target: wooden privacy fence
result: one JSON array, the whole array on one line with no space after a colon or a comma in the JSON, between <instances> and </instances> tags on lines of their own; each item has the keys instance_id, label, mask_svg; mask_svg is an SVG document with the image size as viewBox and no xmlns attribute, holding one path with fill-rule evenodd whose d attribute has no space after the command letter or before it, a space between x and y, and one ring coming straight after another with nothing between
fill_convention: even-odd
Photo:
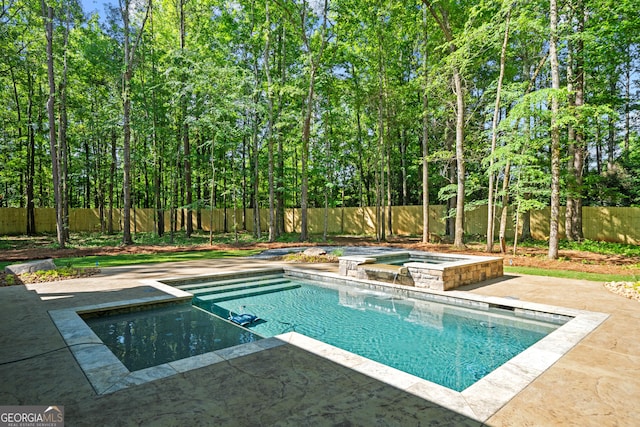
<instances>
[{"instance_id":1,"label":"wooden privacy fence","mask_svg":"<svg viewBox=\"0 0 640 427\"><path fill-rule=\"evenodd\" d=\"M585 239L633 244L640 244L640 208L622 207L583 207L583 230ZM308 210L308 231L312 234L322 234L325 227L325 216L328 234L363 235L376 235L376 207L353 208L331 208L326 211L322 208L312 208ZM389 234L418 236L422 234L422 206L393 206L391 212L393 231ZM99 209L76 209L69 211L69 227L71 232L100 232L102 228ZM26 233L26 208L0 208L0 235L20 235ZM233 209L216 209L212 212L201 210L201 227L208 232L212 223L214 232L224 232L226 215L227 231L234 230ZM465 233L486 236L487 208L482 206L465 213ZM131 212L132 232L155 232L155 209L136 209ZM542 241L549 237L549 208L530 212L531 236ZM56 229L54 208L36 208L35 213L36 231L40 233L53 233ZM435 234L443 235L445 231L445 207L441 205L430 206L430 231ZM285 231L290 232L300 232L300 208L285 210ZM248 231L253 231L253 209L238 209L234 220L240 230L245 222ZM122 211L113 209L113 231L122 231ZM260 212L261 228L266 231L268 224L268 210L262 208ZM511 214L506 237L513 238L514 225ZM564 209L560 211L560 234L564 238ZM170 225L169 212L164 212L165 231L169 231ZM182 211L177 214L177 228L184 228ZM198 226L194 212L193 221L194 229ZM496 221L496 231L500 224Z\"/></svg>"}]
</instances>

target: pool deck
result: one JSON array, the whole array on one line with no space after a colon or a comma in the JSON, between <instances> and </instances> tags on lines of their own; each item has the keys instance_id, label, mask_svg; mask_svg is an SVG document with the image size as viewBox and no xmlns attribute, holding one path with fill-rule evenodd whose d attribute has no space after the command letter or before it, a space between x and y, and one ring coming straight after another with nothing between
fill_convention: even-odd
<instances>
[{"instance_id":1,"label":"pool deck","mask_svg":"<svg viewBox=\"0 0 640 427\"><path fill-rule=\"evenodd\" d=\"M111 268L94 277L60 282L0 288L0 405L62 405L65 409L65 421L67 426L124 425L183 426L211 425L224 426L299 426L306 425L355 426L482 425L477 421L286 343L253 353L106 394L97 394L53 323L49 311L135 299L165 296L163 292L144 283L145 279L189 276L276 266L262 259L229 259ZM610 293L598 282L564 280L534 276L507 276L457 289L487 296L511 297L533 302L606 313L611 317L492 416L485 424L493 426L637 426L640 414L640 303ZM338 265L320 264L306 267L337 273Z\"/></svg>"}]
</instances>

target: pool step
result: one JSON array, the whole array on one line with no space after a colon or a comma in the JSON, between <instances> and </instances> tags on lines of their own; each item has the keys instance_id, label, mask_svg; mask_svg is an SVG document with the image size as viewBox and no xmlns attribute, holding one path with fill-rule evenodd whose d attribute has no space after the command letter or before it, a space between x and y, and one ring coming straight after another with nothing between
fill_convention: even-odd
<instances>
[{"instance_id":1,"label":"pool step","mask_svg":"<svg viewBox=\"0 0 640 427\"><path fill-rule=\"evenodd\" d=\"M286 283L290 282L288 279L281 277L277 278L262 280L249 280L245 279L243 282L219 286L218 285L205 287L206 288L193 289L187 291L198 297L211 294L216 294L225 293L231 291L236 291L261 287Z\"/></svg>"},{"instance_id":2,"label":"pool step","mask_svg":"<svg viewBox=\"0 0 640 427\"><path fill-rule=\"evenodd\" d=\"M241 277L233 279L223 280L216 280L208 282L204 282L195 284L191 284L175 286L180 289L194 293L190 290L194 290L202 288L209 288L215 286L231 285L239 283L243 284L243 283L274 279L283 278L283 274L269 274L271 275L266 275L246 277Z\"/></svg>"},{"instance_id":3,"label":"pool step","mask_svg":"<svg viewBox=\"0 0 640 427\"><path fill-rule=\"evenodd\" d=\"M300 284L288 283L284 283L266 286L261 286L236 290L220 293L198 296L196 297L199 301L215 303L244 297L247 297L276 292L299 288Z\"/></svg>"}]
</instances>

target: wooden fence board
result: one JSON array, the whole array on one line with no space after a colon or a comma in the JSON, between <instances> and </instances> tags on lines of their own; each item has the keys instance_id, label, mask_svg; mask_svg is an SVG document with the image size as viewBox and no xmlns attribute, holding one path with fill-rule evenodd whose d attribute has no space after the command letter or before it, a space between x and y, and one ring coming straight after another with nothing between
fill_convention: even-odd
<instances>
[{"instance_id":1,"label":"wooden fence board","mask_svg":"<svg viewBox=\"0 0 640 427\"><path fill-rule=\"evenodd\" d=\"M640 244L640 208L630 207L583 207L583 230L585 239L633 244ZM350 235L376 235L376 207L350 207L345 208L332 208L328 210L328 233ZM420 236L422 232L422 206L393 206L391 210L392 234ZM69 209L69 227L72 232L100 232L102 227L99 209ZM26 208L0 208L0 235L19 235L26 233ZM480 206L465 213L465 233L486 236L487 207ZM136 209L132 211L132 232L155 232L156 213L154 209ZM547 240L549 232L549 208L530 212L531 234L534 239ZM36 232L41 233L56 233L55 210L51 208L36 208ZM215 233L225 231L225 210L216 209L212 212L201 210L201 223L203 231L209 231L211 222ZM443 235L445 231L445 206L433 204L430 208L430 231L434 234ZM320 234L324 232L325 214L324 208L309 208L308 213L309 234ZM300 233L300 208L285 210L285 232ZM252 209L237 209L235 220L239 230L243 229L243 219L246 224L247 231L252 232L254 225ZM122 231L122 211L113 210L113 229L117 232ZM261 230L268 231L268 209L260 209ZM232 232L234 228L233 209L226 209L227 232ZM512 240L514 233L513 216L510 211L506 237ZM564 208L561 208L559 225L560 237L564 239ZM164 211L165 232L169 232L171 224L169 211ZM182 210L177 212L177 229L184 229ZM495 219L495 235L498 236L499 218L498 212ZM196 212L193 216L193 227L197 229Z\"/></svg>"}]
</instances>

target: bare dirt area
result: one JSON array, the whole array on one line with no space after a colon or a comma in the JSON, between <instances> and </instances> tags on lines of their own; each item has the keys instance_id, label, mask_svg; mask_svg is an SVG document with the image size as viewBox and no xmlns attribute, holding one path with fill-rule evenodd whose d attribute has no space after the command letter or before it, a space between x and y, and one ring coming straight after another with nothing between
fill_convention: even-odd
<instances>
[{"instance_id":1,"label":"bare dirt area","mask_svg":"<svg viewBox=\"0 0 640 427\"><path fill-rule=\"evenodd\" d=\"M516 266L531 267L555 270L566 270L615 275L636 275L640 277L640 258L614 255L605 255L580 251L560 251L558 260L547 260L547 248L520 247L516 254L487 253L483 244L468 244L465 249L458 249L449 244L433 243L426 244L415 238L394 237L385 242L378 242L370 238L332 236L328 243L303 244L298 242L288 243L218 244L213 245L175 246L140 245L82 248L56 249L35 245L18 249L7 249L0 251L0 261L19 262L36 259L77 257L101 255L140 254L210 250L255 249L270 249L291 247L327 245L344 246L384 246L432 252L461 253L476 255L503 257L505 266ZM0 273L0 285L4 280L3 273Z\"/></svg>"}]
</instances>

